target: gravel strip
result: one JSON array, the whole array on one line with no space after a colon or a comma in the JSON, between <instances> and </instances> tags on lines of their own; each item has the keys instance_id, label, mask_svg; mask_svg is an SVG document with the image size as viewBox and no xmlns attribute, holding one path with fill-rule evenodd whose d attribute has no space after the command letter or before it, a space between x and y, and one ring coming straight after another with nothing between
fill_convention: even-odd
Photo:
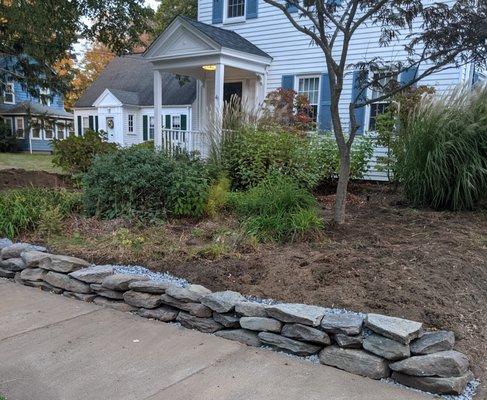
<instances>
[{"instance_id":1,"label":"gravel strip","mask_svg":"<svg viewBox=\"0 0 487 400\"><path fill-rule=\"evenodd\" d=\"M168 273L153 272L144 267L138 266L111 265L107 265L115 268L115 273L122 273L127 274L147 276L151 281L169 283L185 288L189 285L189 282L184 279L176 277Z\"/></svg>"}]
</instances>

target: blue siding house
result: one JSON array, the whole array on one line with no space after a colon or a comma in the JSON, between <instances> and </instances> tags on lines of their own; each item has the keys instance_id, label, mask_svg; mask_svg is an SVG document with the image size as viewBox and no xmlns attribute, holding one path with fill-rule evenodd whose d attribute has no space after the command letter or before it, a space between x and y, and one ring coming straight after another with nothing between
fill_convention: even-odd
<instances>
[{"instance_id":1,"label":"blue siding house","mask_svg":"<svg viewBox=\"0 0 487 400\"><path fill-rule=\"evenodd\" d=\"M63 96L56 93L52 93L48 90L41 90L42 99L31 96L19 82L7 76L6 82L0 88L0 116L11 129L12 133L20 140L21 150L35 152L50 152L52 138L63 139L74 133L73 115L65 110ZM0 64L7 66L11 61L10 56L0 55Z\"/></svg>"}]
</instances>

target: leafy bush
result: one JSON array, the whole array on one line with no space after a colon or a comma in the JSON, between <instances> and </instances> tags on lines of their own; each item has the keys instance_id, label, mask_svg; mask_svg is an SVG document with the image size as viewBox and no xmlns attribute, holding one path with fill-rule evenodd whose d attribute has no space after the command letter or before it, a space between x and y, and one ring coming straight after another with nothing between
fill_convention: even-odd
<instances>
[{"instance_id":1,"label":"leafy bush","mask_svg":"<svg viewBox=\"0 0 487 400\"><path fill-rule=\"evenodd\" d=\"M133 149L134 147L136 148L149 149L154 150L154 141L152 140L148 141L146 141L136 144L132 145Z\"/></svg>"},{"instance_id":2,"label":"leafy bush","mask_svg":"<svg viewBox=\"0 0 487 400\"><path fill-rule=\"evenodd\" d=\"M221 177L209 188L208 195L208 200L206 206L206 214L211 217L215 217L221 209L223 209L227 203L228 198L231 184L229 179L225 177Z\"/></svg>"},{"instance_id":3,"label":"leafy bush","mask_svg":"<svg viewBox=\"0 0 487 400\"><path fill-rule=\"evenodd\" d=\"M245 192L232 193L229 199L229 204L244 220L244 226L248 233L263 241L285 241L294 240L297 236L312 232L322 228L322 221L318 214L317 202L313 196L290 177L277 173L271 173L259 184Z\"/></svg>"},{"instance_id":4,"label":"leafy bush","mask_svg":"<svg viewBox=\"0 0 487 400\"><path fill-rule=\"evenodd\" d=\"M413 114L409 122L407 135L404 145L404 157L398 160L397 172L399 180L403 183L406 197L416 206L428 206L438 209L450 209L455 210L472 209L483 200L487 198L487 85L481 85L473 92L466 86L440 98L429 97L423 100L417 112Z\"/></svg>"},{"instance_id":5,"label":"leafy bush","mask_svg":"<svg viewBox=\"0 0 487 400\"><path fill-rule=\"evenodd\" d=\"M11 131L10 126L5 123L1 118L0 120L0 152L18 152L20 149L20 143L16 136Z\"/></svg>"},{"instance_id":6,"label":"leafy bush","mask_svg":"<svg viewBox=\"0 0 487 400\"><path fill-rule=\"evenodd\" d=\"M92 165L83 178L83 198L86 212L90 215L95 215L105 218L127 217L156 218L164 218L168 214L179 216L192 216L199 217L203 213L207 198L208 181L206 168L204 164L197 160L186 157L172 158L161 152L136 147L132 147L96 157Z\"/></svg>"},{"instance_id":7,"label":"leafy bush","mask_svg":"<svg viewBox=\"0 0 487 400\"><path fill-rule=\"evenodd\" d=\"M103 134L88 130L83 136L70 136L63 140L53 139L53 164L61 168L65 171L73 175L77 175L81 173L85 173L90 167L94 157L97 155L113 152L117 149L117 145L113 143L109 143L104 141Z\"/></svg>"},{"instance_id":8,"label":"leafy bush","mask_svg":"<svg viewBox=\"0 0 487 400\"><path fill-rule=\"evenodd\" d=\"M23 232L43 227L43 232L49 234L59 229L59 221L63 219L73 212L80 211L81 205L81 198L79 193L62 190L58 190L35 188L24 188L6 191L0 193L0 236L6 236L12 238Z\"/></svg>"}]
</instances>

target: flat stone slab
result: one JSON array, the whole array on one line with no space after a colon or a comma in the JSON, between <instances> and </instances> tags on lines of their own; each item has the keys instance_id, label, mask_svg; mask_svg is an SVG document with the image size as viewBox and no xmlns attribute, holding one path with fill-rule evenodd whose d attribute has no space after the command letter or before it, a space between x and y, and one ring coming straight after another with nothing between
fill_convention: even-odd
<instances>
[{"instance_id":1,"label":"flat stone slab","mask_svg":"<svg viewBox=\"0 0 487 400\"><path fill-rule=\"evenodd\" d=\"M130 283L128 288L135 291L148 293L155 294L164 294L168 288L172 287L174 285L166 282L159 282L148 280L146 281L138 281Z\"/></svg>"},{"instance_id":2,"label":"flat stone slab","mask_svg":"<svg viewBox=\"0 0 487 400\"><path fill-rule=\"evenodd\" d=\"M47 274L47 271L44 270L40 268L27 268L23 270L22 270L20 274L20 278L23 280L34 281L44 281Z\"/></svg>"},{"instance_id":3,"label":"flat stone slab","mask_svg":"<svg viewBox=\"0 0 487 400\"><path fill-rule=\"evenodd\" d=\"M300 324L285 324L281 331L281 335L285 336L290 338L323 345L331 345L331 340L327 333L315 328L308 326Z\"/></svg>"},{"instance_id":4,"label":"flat stone slab","mask_svg":"<svg viewBox=\"0 0 487 400\"><path fill-rule=\"evenodd\" d=\"M326 312L321 322L321 328L326 331L332 333L340 333L348 335L357 335L361 332L364 319L364 317L356 314L347 313L335 314L337 313Z\"/></svg>"},{"instance_id":5,"label":"flat stone slab","mask_svg":"<svg viewBox=\"0 0 487 400\"><path fill-rule=\"evenodd\" d=\"M374 354L384 358L391 361L395 361L410 357L410 350L409 346L377 334L372 334L363 339L363 348L368 351Z\"/></svg>"},{"instance_id":6,"label":"flat stone slab","mask_svg":"<svg viewBox=\"0 0 487 400\"><path fill-rule=\"evenodd\" d=\"M65 274L49 271L44 278L46 282L54 286L71 292L80 293L91 293L92 291L89 285L70 277L70 276Z\"/></svg>"},{"instance_id":7,"label":"flat stone slab","mask_svg":"<svg viewBox=\"0 0 487 400\"><path fill-rule=\"evenodd\" d=\"M160 296L162 303L187 312L191 315L202 318L207 318L212 317L213 311L208 307L200 303L186 303L173 298L166 294Z\"/></svg>"},{"instance_id":8,"label":"flat stone slab","mask_svg":"<svg viewBox=\"0 0 487 400\"><path fill-rule=\"evenodd\" d=\"M14 279L16 272L5 269L4 269L0 267L0 278Z\"/></svg>"},{"instance_id":9,"label":"flat stone slab","mask_svg":"<svg viewBox=\"0 0 487 400\"><path fill-rule=\"evenodd\" d=\"M114 274L114 267L110 266L93 266L87 268L81 269L70 273L69 275L74 278L86 283L95 284L101 284L104 278L113 274Z\"/></svg>"},{"instance_id":10,"label":"flat stone slab","mask_svg":"<svg viewBox=\"0 0 487 400\"><path fill-rule=\"evenodd\" d=\"M200 299L201 303L206 306L219 313L226 313L234 310L235 306L239 303L245 301L245 299L240 293L232 291L224 291L220 292L216 292L209 294L205 296Z\"/></svg>"},{"instance_id":11,"label":"flat stone slab","mask_svg":"<svg viewBox=\"0 0 487 400\"><path fill-rule=\"evenodd\" d=\"M334 338L339 347L345 348L358 349L362 348L363 339L362 335L351 336L343 334L335 334Z\"/></svg>"},{"instance_id":12,"label":"flat stone slab","mask_svg":"<svg viewBox=\"0 0 487 400\"><path fill-rule=\"evenodd\" d=\"M259 339L263 342L263 344L272 346L297 355L304 356L308 356L316 353L322 348L319 346L302 342L279 335L274 333L266 332L260 332L258 335Z\"/></svg>"},{"instance_id":13,"label":"flat stone slab","mask_svg":"<svg viewBox=\"0 0 487 400\"><path fill-rule=\"evenodd\" d=\"M406 386L411 387L431 393L443 395L459 395L463 393L468 383L475 378L471 371L467 371L464 375L457 377L450 377L446 378L438 377L419 377L402 374L397 372L393 372L392 377L397 382Z\"/></svg>"},{"instance_id":14,"label":"flat stone slab","mask_svg":"<svg viewBox=\"0 0 487 400\"><path fill-rule=\"evenodd\" d=\"M396 340L404 344L409 344L412 340L422 336L422 323L395 317L386 316L377 314L368 314L365 320L365 324L367 327L375 332L394 340Z\"/></svg>"},{"instance_id":15,"label":"flat stone slab","mask_svg":"<svg viewBox=\"0 0 487 400\"><path fill-rule=\"evenodd\" d=\"M441 377L462 376L468 371L469 363L467 356L457 351L451 350L420 356L414 356L407 359L390 364L390 368L394 371L404 374L416 376L436 376Z\"/></svg>"},{"instance_id":16,"label":"flat stone slab","mask_svg":"<svg viewBox=\"0 0 487 400\"><path fill-rule=\"evenodd\" d=\"M183 302L187 302L192 303L199 302L202 297L211 293L210 289L203 290L201 286L196 286L192 289L191 287L185 288L179 287L174 285L166 289L165 293L170 296L174 298Z\"/></svg>"},{"instance_id":17,"label":"flat stone slab","mask_svg":"<svg viewBox=\"0 0 487 400\"><path fill-rule=\"evenodd\" d=\"M319 326L323 317L326 312L325 308L316 306L300 304L279 304L275 305L266 306L266 311L269 316L277 319L283 322L290 323L299 323L304 325Z\"/></svg>"},{"instance_id":18,"label":"flat stone slab","mask_svg":"<svg viewBox=\"0 0 487 400\"><path fill-rule=\"evenodd\" d=\"M27 266L23 260L22 258L9 258L11 259L0 260L0 267L3 269L14 272L19 272L26 268Z\"/></svg>"},{"instance_id":19,"label":"flat stone slab","mask_svg":"<svg viewBox=\"0 0 487 400\"><path fill-rule=\"evenodd\" d=\"M237 341L246 345L251 346L258 347L262 345L262 343L256 332L243 329L235 329L233 330L222 330L215 333L215 335L229 340Z\"/></svg>"},{"instance_id":20,"label":"flat stone slab","mask_svg":"<svg viewBox=\"0 0 487 400\"><path fill-rule=\"evenodd\" d=\"M263 317L240 317L240 323L241 327L248 330L257 331L280 332L283 324L279 321L275 319Z\"/></svg>"},{"instance_id":21,"label":"flat stone slab","mask_svg":"<svg viewBox=\"0 0 487 400\"><path fill-rule=\"evenodd\" d=\"M15 243L10 246L2 248L0 251L0 258L3 259L16 258L20 258L22 252L27 251L39 251L44 252L48 249L44 248L46 247L38 246L26 243Z\"/></svg>"},{"instance_id":22,"label":"flat stone slab","mask_svg":"<svg viewBox=\"0 0 487 400\"><path fill-rule=\"evenodd\" d=\"M117 300L122 300L124 299L123 294L124 296L124 292L117 291L104 288L101 284L99 284L93 283L95 284L90 284L90 287L97 295L105 297L110 299Z\"/></svg>"},{"instance_id":23,"label":"flat stone slab","mask_svg":"<svg viewBox=\"0 0 487 400\"><path fill-rule=\"evenodd\" d=\"M351 373L374 379L380 379L389 377L390 373L387 361L379 357L361 350L351 349L346 349L335 346L331 346L323 348L319 355L320 362L326 365L333 366Z\"/></svg>"},{"instance_id":24,"label":"flat stone slab","mask_svg":"<svg viewBox=\"0 0 487 400\"><path fill-rule=\"evenodd\" d=\"M442 351L453 350L455 343L455 336L453 332L449 331L438 331L434 332L428 332L424 333L422 337L413 341L410 346L412 354L417 355L423 355L430 354Z\"/></svg>"},{"instance_id":25,"label":"flat stone slab","mask_svg":"<svg viewBox=\"0 0 487 400\"><path fill-rule=\"evenodd\" d=\"M223 314L222 314L214 312L212 314L213 319L224 327L227 328L240 328L240 318L231 313Z\"/></svg>"},{"instance_id":26,"label":"flat stone slab","mask_svg":"<svg viewBox=\"0 0 487 400\"><path fill-rule=\"evenodd\" d=\"M162 301L159 295L152 294L134 291L127 291L123 294L123 298L126 303L135 307L148 309L155 308L161 305Z\"/></svg>"},{"instance_id":27,"label":"flat stone slab","mask_svg":"<svg viewBox=\"0 0 487 400\"><path fill-rule=\"evenodd\" d=\"M105 277L102 281L102 286L107 289L119 291L125 291L129 290L129 285L134 282L141 281L146 281L150 279L145 276L140 275L124 274L115 274Z\"/></svg>"},{"instance_id":28,"label":"flat stone slab","mask_svg":"<svg viewBox=\"0 0 487 400\"><path fill-rule=\"evenodd\" d=\"M98 296L93 299L93 303L100 306L114 309L119 311L126 312L136 311L138 309L137 308L128 304L123 301L113 300L100 296Z\"/></svg>"},{"instance_id":29,"label":"flat stone slab","mask_svg":"<svg viewBox=\"0 0 487 400\"><path fill-rule=\"evenodd\" d=\"M223 328L223 326L210 318L201 318L193 316L188 313L182 311L177 315L176 321L180 322L184 327L191 329L196 329L203 332L208 333L213 333Z\"/></svg>"},{"instance_id":30,"label":"flat stone slab","mask_svg":"<svg viewBox=\"0 0 487 400\"><path fill-rule=\"evenodd\" d=\"M41 260L50 256L50 254L43 251L23 251L20 256L26 265L26 266L31 268L38 267Z\"/></svg>"},{"instance_id":31,"label":"flat stone slab","mask_svg":"<svg viewBox=\"0 0 487 400\"><path fill-rule=\"evenodd\" d=\"M65 273L67 274L77 270L89 267L91 264L86 261L79 258L68 256L60 255L56 255L50 254L48 257L44 258L39 261L39 267L50 271Z\"/></svg>"},{"instance_id":32,"label":"flat stone slab","mask_svg":"<svg viewBox=\"0 0 487 400\"><path fill-rule=\"evenodd\" d=\"M267 313L264 304L247 301L239 303L235 306L235 311L243 316L250 317L267 317Z\"/></svg>"},{"instance_id":33,"label":"flat stone slab","mask_svg":"<svg viewBox=\"0 0 487 400\"><path fill-rule=\"evenodd\" d=\"M137 314L142 317L147 318L155 319L164 322L170 322L175 320L179 312L171 307L163 306L156 308L152 309L148 309L142 308L137 311Z\"/></svg>"},{"instance_id":34,"label":"flat stone slab","mask_svg":"<svg viewBox=\"0 0 487 400\"><path fill-rule=\"evenodd\" d=\"M13 243L10 239L6 238L0 238L0 250L6 247L8 247L12 245Z\"/></svg>"},{"instance_id":35,"label":"flat stone slab","mask_svg":"<svg viewBox=\"0 0 487 400\"><path fill-rule=\"evenodd\" d=\"M85 294L77 293L66 291L65 291L61 294L65 297L74 299L87 302L93 302L93 301L97 296L97 294Z\"/></svg>"}]
</instances>

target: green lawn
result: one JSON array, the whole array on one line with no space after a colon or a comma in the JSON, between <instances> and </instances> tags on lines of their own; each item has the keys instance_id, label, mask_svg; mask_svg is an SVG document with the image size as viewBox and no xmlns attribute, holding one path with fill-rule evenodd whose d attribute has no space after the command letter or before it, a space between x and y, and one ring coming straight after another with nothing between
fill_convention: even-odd
<instances>
[{"instance_id":1,"label":"green lawn","mask_svg":"<svg viewBox=\"0 0 487 400\"><path fill-rule=\"evenodd\" d=\"M43 154L15 153L0 153L0 170L4 169L17 168L21 168L27 170L39 170L58 173L63 173L60 169L52 165L52 156Z\"/></svg>"}]
</instances>

